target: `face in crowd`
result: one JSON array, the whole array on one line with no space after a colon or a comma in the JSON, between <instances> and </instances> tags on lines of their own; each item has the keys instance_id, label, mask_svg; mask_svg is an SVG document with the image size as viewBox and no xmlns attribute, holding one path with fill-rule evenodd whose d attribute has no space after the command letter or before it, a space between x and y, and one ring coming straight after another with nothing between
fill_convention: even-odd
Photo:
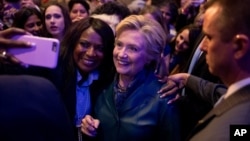
<instances>
[{"instance_id":1,"label":"face in crowd","mask_svg":"<svg viewBox=\"0 0 250 141\"><path fill-rule=\"evenodd\" d=\"M20 3L21 7L35 7L36 6L34 2L32 1L34 0L20 0Z\"/></svg>"},{"instance_id":2,"label":"face in crowd","mask_svg":"<svg viewBox=\"0 0 250 141\"><path fill-rule=\"evenodd\" d=\"M165 6L160 7L160 9L162 13L164 19L167 25L170 23L172 16L171 18L171 13L169 5L165 5Z\"/></svg>"},{"instance_id":3,"label":"face in crowd","mask_svg":"<svg viewBox=\"0 0 250 141\"><path fill-rule=\"evenodd\" d=\"M113 60L116 70L120 76L123 76L127 78L127 80L132 80L140 72L144 70L156 69L156 66L159 60L164 47L165 47L166 35L163 29L159 23L144 16L140 15L136 16L137 15L131 15L123 20L117 25L116 32L115 46L113 52Z\"/></svg>"},{"instance_id":4,"label":"face in crowd","mask_svg":"<svg viewBox=\"0 0 250 141\"><path fill-rule=\"evenodd\" d=\"M80 3L75 3L74 5L73 3L72 9L70 11L70 17L72 21L73 22L74 22L87 17L89 16L89 13L85 7Z\"/></svg>"},{"instance_id":5,"label":"face in crowd","mask_svg":"<svg viewBox=\"0 0 250 141\"><path fill-rule=\"evenodd\" d=\"M147 57L146 48L144 45L144 39L140 32L139 32L135 30L125 30L116 38L114 51L113 52L113 58L116 69L119 74L134 77L139 71L143 70L144 67L147 63Z\"/></svg>"},{"instance_id":6,"label":"face in crowd","mask_svg":"<svg viewBox=\"0 0 250 141\"><path fill-rule=\"evenodd\" d=\"M104 56L104 51L103 53L104 48L102 43L102 39L100 35L94 31L92 27L89 27L88 29L83 32L79 40L79 42L74 50L73 56L76 63L79 69L85 72L90 72L98 67L102 61Z\"/></svg>"},{"instance_id":7,"label":"face in crowd","mask_svg":"<svg viewBox=\"0 0 250 141\"><path fill-rule=\"evenodd\" d=\"M182 52L186 51L189 47L189 30L187 29L185 29L177 35L175 43L175 51L178 52Z\"/></svg>"},{"instance_id":8,"label":"face in crowd","mask_svg":"<svg viewBox=\"0 0 250 141\"><path fill-rule=\"evenodd\" d=\"M39 36L41 35L41 31L43 27L41 19L39 19L37 15L34 14L29 17L24 25L24 29L29 32L35 36Z\"/></svg>"},{"instance_id":9,"label":"face in crowd","mask_svg":"<svg viewBox=\"0 0 250 141\"><path fill-rule=\"evenodd\" d=\"M78 22L76 22L70 26L65 35L62 41L61 46L62 44L61 51L61 56L63 56L62 60L64 60L66 66L72 66L71 70L72 69L77 69L83 77L88 74L95 70L100 71L100 73L106 72L106 70L110 70L113 66L112 59L112 54L114 43L114 35L111 28L104 21L90 17L85 18L87 19L83 19Z\"/></svg>"},{"instance_id":10,"label":"face in crowd","mask_svg":"<svg viewBox=\"0 0 250 141\"><path fill-rule=\"evenodd\" d=\"M56 5L52 5L48 7L45 12L45 25L47 30L52 36L56 38L62 36L64 34L65 24L64 19L65 21L61 8Z\"/></svg>"}]
</instances>

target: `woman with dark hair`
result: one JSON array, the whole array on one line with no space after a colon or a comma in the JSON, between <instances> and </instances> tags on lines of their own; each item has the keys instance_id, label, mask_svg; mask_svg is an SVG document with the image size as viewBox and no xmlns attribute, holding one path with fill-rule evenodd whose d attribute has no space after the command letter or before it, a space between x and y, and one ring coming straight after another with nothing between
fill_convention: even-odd
<instances>
[{"instance_id":1,"label":"woman with dark hair","mask_svg":"<svg viewBox=\"0 0 250 141\"><path fill-rule=\"evenodd\" d=\"M98 7L91 13L91 16L95 18L98 18L104 21L109 24L115 34L115 29L117 25L121 20L130 15L130 13L129 9L125 6L117 2L113 1L109 1Z\"/></svg>"},{"instance_id":2,"label":"woman with dark hair","mask_svg":"<svg viewBox=\"0 0 250 141\"><path fill-rule=\"evenodd\" d=\"M86 18L72 24L66 33L62 41L61 46L59 63L53 74L52 79L62 93L62 96L68 110L71 119L74 124L75 129L78 130L78 137L81 137L82 135L79 129L82 119L86 114L90 114L92 110L92 106L95 102L97 95L109 84L110 84L114 77L114 70L112 58L112 53L114 46L114 35L109 25L102 21L98 19L92 18Z\"/></svg>"},{"instance_id":3,"label":"woman with dark hair","mask_svg":"<svg viewBox=\"0 0 250 141\"><path fill-rule=\"evenodd\" d=\"M151 19L155 20L162 26L165 31L166 34L168 34L168 30L165 22L163 18L162 12L160 11L158 7L152 5L148 5L146 6L141 10L139 14L143 15Z\"/></svg>"},{"instance_id":4,"label":"woman with dark hair","mask_svg":"<svg viewBox=\"0 0 250 141\"><path fill-rule=\"evenodd\" d=\"M195 42L197 38L200 34L201 30L200 28L193 25L188 25L181 29L179 33L177 35L174 41L170 44L171 50L170 58L169 67L170 74L173 74L178 73L184 71L186 64L189 58L194 46Z\"/></svg>"},{"instance_id":5,"label":"woman with dark hair","mask_svg":"<svg viewBox=\"0 0 250 141\"><path fill-rule=\"evenodd\" d=\"M19 10L19 11L14 14L14 18L13 22L12 27L16 27L24 29L30 33L36 36L41 36L41 32L43 27L42 20L42 15L36 8L30 7L24 7Z\"/></svg>"},{"instance_id":6,"label":"woman with dark hair","mask_svg":"<svg viewBox=\"0 0 250 141\"><path fill-rule=\"evenodd\" d=\"M66 7L65 8L62 4L56 3L51 3L53 4L49 4L45 9L43 14L44 18L44 21L43 19L45 30L43 31L47 32L44 34L48 37L50 37L58 39L60 41L61 41L66 31L69 27L71 24L71 20L69 14L69 13Z\"/></svg>"},{"instance_id":7,"label":"woman with dark hair","mask_svg":"<svg viewBox=\"0 0 250 141\"><path fill-rule=\"evenodd\" d=\"M72 22L79 21L81 19L85 18L89 16L89 5L86 1L82 0L70 0L68 4L69 11L70 17L72 21Z\"/></svg>"}]
</instances>

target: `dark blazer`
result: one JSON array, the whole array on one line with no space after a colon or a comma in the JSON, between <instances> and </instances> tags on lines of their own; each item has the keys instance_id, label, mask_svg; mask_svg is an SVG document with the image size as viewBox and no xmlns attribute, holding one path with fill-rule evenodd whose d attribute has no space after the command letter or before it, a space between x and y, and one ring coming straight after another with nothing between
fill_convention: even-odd
<instances>
[{"instance_id":1,"label":"dark blazer","mask_svg":"<svg viewBox=\"0 0 250 141\"><path fill-rule=\"evenodd\" d=\"M174 141L179 140L179 117L178 112L175 106L167 104L167 99L160 99L157 93L162 84L159 83L153 72L145 75L136 80L135 84L130 87L128 91L129 95L119 110L117 110L114 101L114 86L116 82L112 83L98 98L95 108L96 118L100 120L100 125L98 129L98 133L100 140L107 141L147 141L158 140L156 141L165 140Z\"/></svg>"},{"instance_id":2,"label":"dark blazer","mask_svg":"<svg viewBox=\"0 0 250 141\"><path fill-rule=\"evenodd\" d=\"M203 79L202 78L191 75L190 75L186 83L186 85L185 87L189 88L194 92L192 93L201 99L202 99L208 103L211 103L209 104L213 105L217 102L220 97L226 93L227 89L227 87L225 85L211 82Z\"/></svg>"},{"instance_id":3,"label":"dark blazer","mask_svg":"<svg viewBox=\"0 0 250 141\"><path fill-rule=\"evenodd\" d=\"M178 105L180 109L181 120L182 140L186 139L187 136L194 127L198 121L200 119L213 108L213 104L212 104L206 100L198 96L197 95L193 90L187 87L185 89L185 96L178 100ZM205 59L206 53L205 55L204 51L195 64L191 73L193 75L209 81L212 82L217 83L221 83L220 79L209 72L208 66L206 62L206 57ZM189 59L188 63L186 67L186 71L184 72L188 72L188 69L195 51L199 46L204 37L203 33L202 32L200 36L197 40L197 43L196 43L192 54Z\"/></svg>"},{"instance_id":4,"label":"dark blazer","mask_svg":"<svg viewBox=\"0 0 250 141\"><path fill-rule=\"evenodd\" d=\"M75 123L74 118L76 111L76 93L77 79L77 75L76 68L74 73L72 75L64 71L67 69L73 69L71 68L66 68L63 66L63 62L60 60L56 68L51 71L50 74L49 79L54 83L61 93L62 97L70 117L72 127L74 128L75 138L76 141L77 139L77 128L75 127ZM114 69L110 68L107 67L105 71L100 70L99 73L99 78L98 80L94 80L92 84L90 86L90 97L91 101L92 113L94 112L93 108L95 104L97 98L106 87L113 81L114 75ZM86 141L94 140L94 138L91 138L82 134L83 136L83 140Z\"/></svg>"},{"instance_id":5,"label":"dark blazer","mask_svg":"<svg viewBox=\"0 0 250 141\"><path fill-rule=\"evenodd\" d=\"M0 140L3 141L72 141L74 137L73 134L73 129L70 122L67 111L61 98L59 93L52 83L47 80L43 78L26 75L19 75L21 76L13 75L2 75L0 78Z\"/></svg>"},{"instance_id":6,"label":"dark blazer","mask_svg":"<svg viewBox=\"0 0 250 141\"><path fill-rule=\"evenodd\" d=\"M188 140L195 141L229 141L230 139L230 125L249 125L250 123L250 85L247 85L236 92L232 95L227 98L228 99L223 100L208 113L205 117L200 120L190 135L188 139Z\"/></svg>"}]
</instances>

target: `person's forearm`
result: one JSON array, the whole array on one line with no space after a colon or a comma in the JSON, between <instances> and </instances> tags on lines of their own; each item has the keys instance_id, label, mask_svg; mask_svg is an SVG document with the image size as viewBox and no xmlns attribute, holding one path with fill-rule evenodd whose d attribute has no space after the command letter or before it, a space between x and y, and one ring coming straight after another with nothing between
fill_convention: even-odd
<instances>
[{"instance_id":1,"label":"person's forearm","mask_svg":"<svg viewBox=\"0 0 250 141\"><path fill-rule=\"evenodd\" d=\"M186 87L191 89L194 93L197 96L201 98L206 101L207 101L213 105L214 105L219 98L219 97L225 93L227 89L224 85L220 84L213 83L198 77L191 75L188 78L186 83Z\"/></svg>"}]
</instances>

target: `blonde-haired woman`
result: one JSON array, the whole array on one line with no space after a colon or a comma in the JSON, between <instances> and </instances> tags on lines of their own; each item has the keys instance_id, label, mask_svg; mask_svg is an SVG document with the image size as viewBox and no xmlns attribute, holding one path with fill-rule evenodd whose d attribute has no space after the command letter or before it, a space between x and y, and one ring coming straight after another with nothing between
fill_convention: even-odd
<instances>
[{"instance_id":1,"label":"blonde-haired woman","mask_svg":"<svg viewBox=\"0 0 250 141\"><path fill-rule=\"evenodd\" d=\"M154 71L158 62L163 49L165 46L166 36L164 31L158 23L143 16L138 16L134 15L126 18L119 23L116 29L115 47L113 51L113 60L116 68L117 74L113 82L99 97L95 106L95 117L88 115L82 120L82 132L90 136L97 136L100 140L113 141L123 141L134 140L138 141L153 140L175 141L179 139L179 128L178 113L175 106L167 103L168 98L164 99L160 99L157 92L162 85L157 79L154 73Z\"/></svg>"}]
</instances>

